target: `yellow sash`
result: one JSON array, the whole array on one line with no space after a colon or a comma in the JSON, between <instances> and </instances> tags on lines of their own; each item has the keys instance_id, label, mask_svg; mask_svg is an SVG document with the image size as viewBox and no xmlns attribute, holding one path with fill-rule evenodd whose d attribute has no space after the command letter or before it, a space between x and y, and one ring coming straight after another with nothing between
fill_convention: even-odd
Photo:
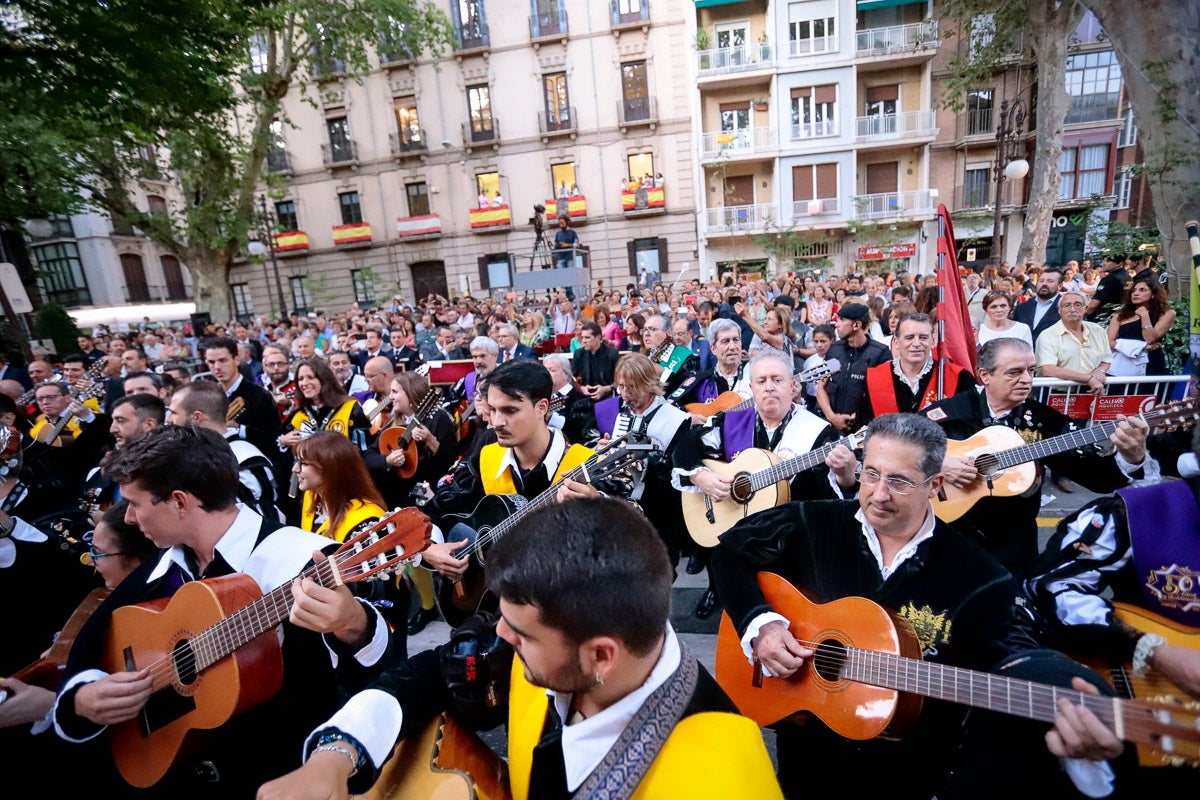
<instances>
[{"instance_id":1,"label":"yellow sash","mask_svg":"<svg viewBox=\"0 0 1200 800\"><path fill-rule=\"evenodd\" d=\"M336 432L349 437L351 413L357 401L351 397L339 407L337 411L327 419L321 430ZM294 429L299 430L304 423L310 423L311 419L305 411L299 410L293 415L291 424Z\"/></svg>"},{"instance_id":2,"label":"yellow sash","mask_svg":"<svg viewBox=\"0 0 1200 800\"><path fill-rule=\"evenodd\" d=\"M482 448L480 455L480 477L486 494L513 494L518 493L509 468L498 474L501 464L508 449L497 443L491 443ZM592 450L581 445L571 445L565 452L552 479L551 483L557 482L567 473L584 462L594 454Z\"/></svg>"},{"instance_id":3,"label":"yellow sash","mask_svg":"<svg viewBox=\"0 0 1200 800\"><path fill-rule=\"evenodd\" d=\"M53 427L44 414L39 416L37 421L30 431L30 437L35 440L44 428ZM77 417L72 417L62 431L73 437L78 437L81 432L81 426Z\"/></svg>"},{"instance_id":4,"label":"yellow sash","mask_svg":"<svg viewBox=\"0 0 1200 800\"><path fill-rule=\"evenodd\" d=\"M379 519L386 515L387 511L374 503L352 500L337 530L330 533L328 518L314 531L315 507L315 494L307 490L303 495L301 528L311 531L339 542L344 542L351 531L364 521Z\"/></svg>"}]
</instances>

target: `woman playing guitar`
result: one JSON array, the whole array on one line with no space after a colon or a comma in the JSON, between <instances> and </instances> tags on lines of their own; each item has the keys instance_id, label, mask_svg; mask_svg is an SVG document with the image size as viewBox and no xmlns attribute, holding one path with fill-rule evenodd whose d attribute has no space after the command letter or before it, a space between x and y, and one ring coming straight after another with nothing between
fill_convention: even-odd
<instances>
[{"instance_id":1,"label":"woman playing guitar","mask_svg":"<svg viewBox=\"0 0 1200 800\"><path fill-rule=\"evenodd\" d=\"M297 408L286 424L287 432L279 438L280 446L293 447L313 431L333 431L356 443L361 450L365 445L366 433L371 427L357 400L347 396L336 377L322 359L315 357L299 361L295 370L297 394L296 398Z\"/></svg>"},{"instance_id":2,"label":"woman playing guitar","mask_svg":"<svg viewBox=\"0 0 1200 800\"><path fill-rule=\"evenodd\" d=\"M373 479L392 506L411 505L410 494L416 483L427 482L433 485L448 472L458 453L457 437L453 421L445 411L437 408L422 420L413 419L415 409L430 390L430 384L425 377L415 372L406 372L395 375L390 386L391 414L387 417L381 431L401 428L411 430L417 456L416 473L405 479L397 471L408 463L410 451L396 449L384 455L377 442L363 454Z\"/></svg>"}]
</instances>

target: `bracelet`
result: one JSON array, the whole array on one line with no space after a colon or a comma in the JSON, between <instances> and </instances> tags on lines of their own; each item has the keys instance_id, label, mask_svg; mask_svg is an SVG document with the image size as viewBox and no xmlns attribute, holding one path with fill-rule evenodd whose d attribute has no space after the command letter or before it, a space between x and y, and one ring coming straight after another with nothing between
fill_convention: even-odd
<instances>
[{"instance_id":1,"label":"bracelet","mask_svg":"<svg viewBox=\"0 0 1200 800\"><path fill-rule=\"evenodd\" d=\"M352 753L348 747L344 747L339 743L330 743L317 746L312 753L321 752L337 752L342 754L350 760L352 765L352 770L349 777L353 777L358 771L358 767L359 757Z\"/></svg>"},{"instance_id":2,"label":"bracelet","mask_svg":"<svg viewBox=\"0 0 1200 800\"><path fill-rule=\"evenodd\" d=\"M333 729L319 735L314 753L326 746L334 746L349 757L354 757L355 763L351 775L357 774L366 764L365 748L354 737ZM336 743L344 743L351 749L336 747Z\"/></svg>"},{"instance_id":3,"label":"bracelet","mask_svg":"<svg viewBox=\"0 0 1200 800\"><path fill-rule=\"evenodd\" d=\"M1160 635L1152 633L1146 633L1139 638L1135 647L1132 663L1133 674L1137 677L1145 677L1149 670L1149 661L1152 657L1155 650L1160 646L1166 644L1165 638Z\"/></svg>"},{"instance_id":4,"label":"bracelet","mask_svg":"<svg viewBox=\"0 0 1200 800\"><path fill-rule=\"evenodd\" d=\"M1147 325L1142 327L1142 330L1153 330L1155 326L1151 325Z\"/></svg>"}]
</instances>

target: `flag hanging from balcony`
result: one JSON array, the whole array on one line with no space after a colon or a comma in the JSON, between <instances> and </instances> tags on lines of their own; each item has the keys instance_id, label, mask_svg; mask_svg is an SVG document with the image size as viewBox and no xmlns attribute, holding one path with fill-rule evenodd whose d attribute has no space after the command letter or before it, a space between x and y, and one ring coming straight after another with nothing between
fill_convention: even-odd
<instances>
[{"instance_id":1,"label":"flag hanging from balcony","mask_svg":"<svg viewBox=\"0 0 1200 800\"><path fill-rule=\"evenodd\" d=\"M348 225L332 226L333 237L335 245L340 245L353 243L368 242L372 241L372 233L370 223L353 223Z\"/></svg>"},{"instance_id":2,"label":"flag hanging from balcony","mask_svg":"<svg viewBox=\"0 0 1200 800\"><path fill-rule=\"evenodd\" d=\"M977 353L974 334L960 275L950 213L944 204L939 204L937 216L939 233L937 242L938 262L937 273L939 289L938 318L941 337L938 348L938 356L974 373Z\"/></svg>"},{"instance_id":3,"label":"flag hanging from balcony","mask_svg":"<svg viewBox=\"0 0 1200 800\"><path fill-rule=\"evenodd\" d=\"M397 218L397 234L401 237L426 236L441 233L440 219L439 215L421 215L423 216Z\"/></svg>"},{"instance_id":4,"label":"flag hanging from balcony","mask_svg":"<svg viewBox=\"0 0 1200 800\"><path fill-rule=\"evenodd\" d=\"M309 246L307 234L302 231L297 230L274 234L274 247L277 252L302 251L307 250Z\"/></svg>"},{"instance_id":5,"label":"flag hanging from balcony","mask_svg":"<svg viewBox=\"0 0 1200 800\"><path fill-rule=\"evenodd\" d=\"M555 218L563 216L565 207L567 216L572 218L579 217L585 217L587 213L587 205L585 197L581 195L574 195L569 197L546 199L545 204L548 215Z\"/></svg>"},{"instance_id":6,"label":"flag hanging from balcony","mask_svg":"<svg viewBox=\"0 0 1200 800\"><path fill-rule=\"evenodd\" d=\"M662 187L645 189L645 196L644 205L639 204L638 194L643 190L629 191L622 192L622 202L624 211L636 210L642 208L661 208L665 207L665 191Z\"/></svg>"},{"instance_id":7,"label":"flag hanging from balcony","mask_svg":"<svg viewBox=\"0 0 1200 800\"><path fill-rule=\"evenodd\" d=\"M469 220L472 229L511 225L512 220L510 207L506 205L486 208L476 208L470 209Z\"/></svg>"}]
</instances>

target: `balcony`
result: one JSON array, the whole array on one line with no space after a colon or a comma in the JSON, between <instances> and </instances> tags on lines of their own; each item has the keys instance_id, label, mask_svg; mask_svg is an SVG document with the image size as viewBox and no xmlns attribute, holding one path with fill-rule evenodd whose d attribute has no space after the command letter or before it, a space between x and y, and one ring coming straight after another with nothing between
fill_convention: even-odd
<instances>
[{"instance_id":1,"label":"balcony","mask_svg":"<svg viewBox=\"0 0 1200 800\"><path fill-rule=\"evenodd\" d=\"M962 112L959 116L959 138L974 137L993 137L995 133L995 121L996 115L992 107L980 107Z\"/></svg>"},{"instance_id":2,"label":"balcony","mask_svg":"<svg viewBox=\"0 0 1200 800\"><path fill-rule=\"evenodd\" d=\"M511 207L506 205L483 208L470 208L469 213L469 225L472 230L478 232L493 230L506 230L511 228L512 222Z\"/></svg>"},{"instance_id":3,"label":"balcony","mask_svg":"<svg viewBox=\"0 0 1200 800\"><path fill-rule=\"evenodd\" d=\"M455 49L456 56L460 58L465 55L484 52L490 49L490 38L488 26L482 23L475 23L468 25L460 25L456 32L457 45Z\"/></svg>"},{"instance_id":4,"label":"balcony","mask_svg":"<svg viewBox=\"0 0 1200 800\"><path fill-rule=\"evenodd\" d=\"M789 40L789 57L797 58L836 52L839 47L837 35L824 36Z\"/></svg>"},{"instance_id":5,"label":"balcony","mask_svg":"<svg viewBox=\"0 0 1200 800\"><path fill-rule=\"evenodd\" d=\"M896 60L915 63L931 57L941 43L936 19L922 22L856 31L856 58L887 59L886 69L896 65Z\"/></svg>"},{"instance_id":6,"label":"balcony","mask_svg":"<svg viewBox=\"0 0 1200 800\"><path fill-rule=\"evenodd\" d=\"M619 36L622 31L631 30L640 28L644 30L648 29L650 22L649 0L610 0L610 13L612 30L615 36Z\"/></svg>"},{"instance_id":7,"label":"balcony","mask_svg":"<svg viewBox=\"0 0 1200 800\"><path fill-rule=\"evenodd\" d=\"M401 42L395 42L385 39L380 42L378 53L381 65L386 66L398 66L408 64L416 60L413 54L407 45Z\"/></svg>"},{"instance_id":8,"label":"balcony","mask_svg":"<svg viewBox=\"0 0 1200 800\"><path fill-rule=\"evenodd\" d=\"M398 160L426 155L428 151L426 132L422 129L408 129L402 132L389 134L392 156Z\"/></svg>"},{"instance_id":9,"label":"balcony","mask_svg":"<svg viewBox=\"0 0 1200 800\"><path fill-rule=\"evenodd\" d=\"M617 109L619 124L622 133L626 132L628 128L640 126L648 126L653 130L658 124L658 115L656 101L654 97L628 98L617 102Z\"/></svg>"},{"instance_id":10,"label":"balcony","mask_svg":"<svg viewBox=\"0 0 1200 800\"><path fill-rule=\"evenodd\" d=\"M1095 94L1070 97L1070 105L1064 120L1065 125L1088 123L1110 122L1116 124L1121 120L1119 94Z\"/></svg>"},{"instance_id":11,"label":"balcony","mask_svg":"<svg viewBox=\"0 0 1200 800\"><path fill-rule=\"evenodd\" d=\"M936 116L934 109L928 109L889 115L870 115L856 118L856 140L861 143L888 142L926 138L931 139L937 135Z\"/></svg>"},{"instance_id":12,"label":"balcony","mask_svg":"<svg viewBox=\"0 0 1200 800\"><path fill-rule=\"evenodd\" d=\"M814 122L806 122L796 123L792 125L791 137L793 141L827 137L834 137L840 134L836 118Z\"/></svg>"},{"instance_id":13,"label":"balcony","mask_svg":"<svg viewBox=\"0 0 1200 800\"><path fill-rule=\"evenodd\" d=\"M578 132L578 115L575 107L570 107L556 110L546 110L537 115L539 132L544 142L550 138L569 135L573 138Z\"/></svg>"},{"instance_id":14,"label":"balcony","mask_svg":"<svg viewBox=\"0 0 1200 800\"><path fill-rule=\"evenodd\" d=\"M274 251L281 255L291 253L306 253L310 247L306 232L299 230L293 230L273 234Z\"/></svg>"},{"instance_id":15,"label":"balcony","mask_svg":"<svg viewBox=\"0 0 1200 800\"><path fill-rule=\"evenodd\" d=\"M764 230L778 220L778 207L773 204L753 204L728 207L710 208L705 210L704 225L706 234L728 233L735 234Z\"/></svg>"},{"instance_id":16,"label":"balcony","mask_svg":"<svg viewBox=\"0 0 1200 800\"><path fill-rule=\"evenodd\" d=\"M498 121L493 118L484 118L470 122L465 122L461 124L463 139L465 148L468 152L479 146L490 146L495 149L499 149L500 139Z\"/></svg>"},{"instance_id":17,"label":"balcony","mask_svg":"<svg viewBox=\"0 0 1200 800\"><path fill-rule=\"evenodd\" d=\"M357 165L358 161L356 142L351 139L342 139L321 145L323 163L328 168L353 166Z\"/></svg>"},{"instance_id":18,"label":"balcony","mask_svg":"<svg viewBox=\"0 0 1200 800\"><path fill-rule=\"evenodd\" d=\"M439 215L434 214L411 217L397 217L397 236L402 239L413 240L436 238L440 236L442 228Z\"/></svg>"},{"instance_id":19,"label":"balcony","mask_svg":"<svg viewBox=\"0 0 1200 800\"><path fill-rule=\"evenodd\" d=\"M966 213L986 212L990 213L994 210L993 201L995 194L995 184L993 180L985 184L959 185L955 187L952 202L952 211ZM1005 181L1002 192L1002 206L1013 206L1013 182Z\"/></svg>"},{"instance_id":20,"label":"balcony","mask_svg":"<svg viewBox=\"0 0 1200 800\"><path fill-rule=\"evenodd\" d=\"M364 222L360 222L331 226L334 244L338 246L355 245L369 245L372 240L372 233L371 224Z\"/></svg>"},{"instance_id":21,"label":"balcony","mask_svg":"<svg viewBox=\"0 0 1200 800\"><path fill-rule=\"evenodd\" d=\"M269 172L280 174L289 174L293 172L290 157L286 150L273 148L268 150L266 157L266 165Z\"/></svg>"},{"instance_id":22,"label":"balcony","mask_svg":"<svg viewBox=\"0 0 1200 800\"><path fill-rule=\"evenodd\" d=\"M841 212L841 203L837 197L794 201L792 205L792 218L795 223L816 223L818 219L823 217L838 216Z\"/></svg>"},{"instance_id":23,"label":"balcony","mask_svg":"<svg viewBox=\"0 0 1200 800\"><path fill-rule=\"evenodd\" d=\"M556 9L549 12L539 12L536 2L533 2L532 14L529 19L530 38L532 43L536 45L542 43L554 41L565 41L568 37L568 18L566 10L561 13Z\"/></svg>"},{"instance_id":24,"label":"balcony","mask_svg":"<svg viewBox=\"0 0 1200 800\"><path fill-rule=\"evenodd\" d=\"M769 127L760 127L744 130L702 133L701 160L732 160L765 155L775 149L775 136L774 129Z\"/></svg>"},{"instance_id":25,"label":"balcony","mask_svg":"<svg viewBox=\"0 0 1200 800\"><path fill-rule=\"evenodd\" d=\"M702 81L742 73L769 69L774 66L772 45L768 42L759 42L755 44L698 51L697 56L698 78ZM721 81L733 85L733 81Z\"/></svg>"},{"instance_id":26,"label":"balcony","mask_svg":"<svg viewBox=\"0 0 1200 800\"><path fill-rule=\"evenodd\" d=\"M640 187L636 189L626 189L622 191L622 209L627 216L656 214L665 212L665 188L660 187Z\"/></svg>"},{"instance_id":27,"label":"balcony","mask_svg":"<svg viewBox=\"0 0 1200 800\"><path fill-rule=\"evenodd\" d=\"M566 216L573 220L587 217L587 202L585 196L577 194L546 199L544 203L547 210L546 214L551 220Z\"/></svg>"},{"instance_id":28,"label":"balcony","mask_svg":"<svg viewBox=\"0 0 1200 800\"><path fill-rule=\"evenodd\" d=\"M875 220L901 217L919 214L932 214L935 210L937 195L936 190L916 190L908 191L858 195L854 197L855 217L860 220Z\"/></svg>"}]
</instances>

